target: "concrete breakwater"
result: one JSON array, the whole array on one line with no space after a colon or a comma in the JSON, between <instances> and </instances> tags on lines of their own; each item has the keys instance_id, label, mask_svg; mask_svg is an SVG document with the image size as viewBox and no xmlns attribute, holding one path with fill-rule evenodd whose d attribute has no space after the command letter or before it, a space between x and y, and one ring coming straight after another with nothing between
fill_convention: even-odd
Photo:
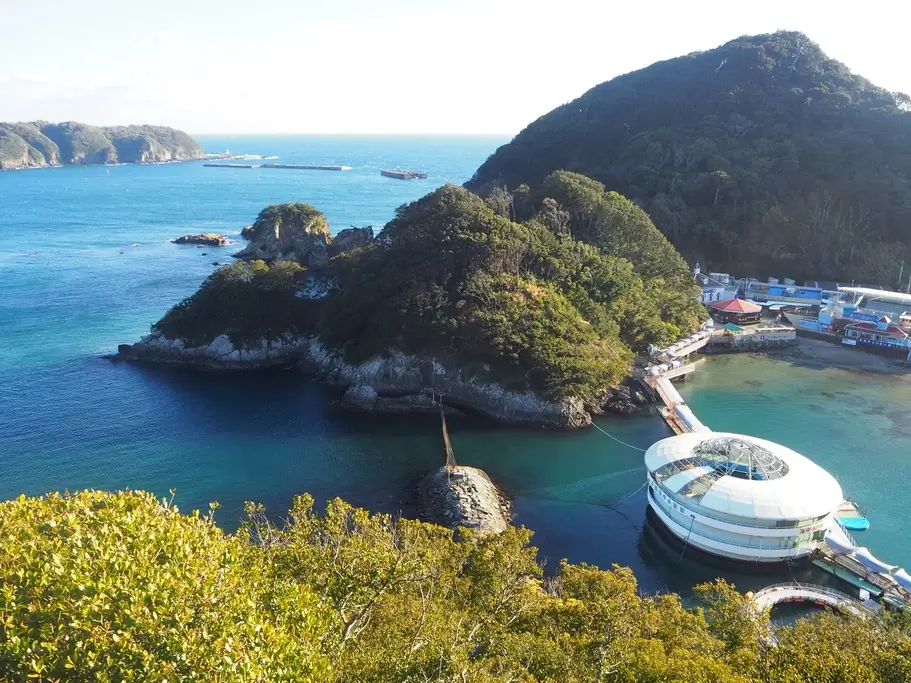
<instances>
[{"instance_id":1,"label":"concrete breakwater","mask_svg":"<svg viewBox=\"0 0 911 683\"><path fill-rule=\"evenodd\" d=\"M311 170L342 171L351 170L351 166L341 165L313 165L281 164L265 163L261 165L262 168L279 169L292 169Z\"/></svg>"},{"instance_id":2,"label":"concrete breakwater","mask_svg":"<svg viewBox=\"0 0 911 683\"><path fill-rule=\"evenodd\" d=\"M344 165L312 165L306 164L302 165L292 164L275 164L271 163L255 164L239 164L217 163L204 163L204 167L247 169L255 169L259 168L270 169L288 169L311 170L336 171L344 171L351 170L352 167Z\"/></svg>"}]
</instances>

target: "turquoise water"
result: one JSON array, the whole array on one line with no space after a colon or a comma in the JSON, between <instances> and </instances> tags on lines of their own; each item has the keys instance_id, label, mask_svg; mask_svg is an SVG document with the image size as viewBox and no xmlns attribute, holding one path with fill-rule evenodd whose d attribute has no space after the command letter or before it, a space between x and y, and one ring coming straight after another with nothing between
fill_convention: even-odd
<instances>
[{"instance_id":1,"label":"turquoise water","mask_svg":"<svg viewBox=\"0 0 911 683\"><path fill-rule=\"evenodd\" d=\"M101 357L123 342L134 341L175 302L192 293L218 262L229 262L231 250L170 245L169 239L189 232L216 231L234 238L268 202L309 201L324 211L335 231L352 224L381 226L400 204L417 198L443 182L463 182L502 140L493 138L251 137L202 140L207 150L281 155L283 163L350 164L349 172L203 168L200 164L49 169L0 174L0 499L55 490L142 488L164 495L173 487L182 509L205 508L212 499L222 503L217 518L226 529L236 527L244 500L258 500L280 515L295 494L310 491L321 501L338 495L373 510L414 514L414 481L443 460L438 424L434 419L353 417L331 409L333 394L317 383L287 372L221 377L110 363ZM641 454L594 432L555 434L499 428L458 419L449 425L458 461L485 468L513 496L516 521L536 530L535 541L551 568L562 557L607 566L615 562L633 567L645 590L684 589L723 572L746 589L771 580L684 557L645 521ZM809 454L838 475L847 492L868 507L874 528L861 537L885 560L911 565L905 541L908 419L908 388L896 380L822 373L764 359L712 358L683 391L702 419L715 429L737 429L777 439ZM618 438L642 448L670 433L658 418L607 418L599 423ZM379 177L379 169L391 165L429 171L429 180L404 182Z\"/></svg>"},{"instance_id":2,"label":"turquoise water","mask_svg":"<svg viewBox=\"0 0 911 683\"><path fill-rule=\"evenodd\" d=\"M748 433L780 442L810 457L837 477L846 495L856 501L871 521L871 529L853 534L858 542L889 563L911 566L911 546L906 539L911 523L911 498L907 487L911 477L911 378L832 369L814 369L763 357L729 356L708 358L688 383L680 386L680 393L704 423L716 430Z\"/></svg>"}]
</instances>

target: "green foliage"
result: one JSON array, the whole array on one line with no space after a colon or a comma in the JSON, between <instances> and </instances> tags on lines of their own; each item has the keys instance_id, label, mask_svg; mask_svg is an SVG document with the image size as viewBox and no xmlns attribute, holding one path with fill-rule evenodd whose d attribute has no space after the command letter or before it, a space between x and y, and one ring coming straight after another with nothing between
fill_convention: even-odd
<instances>
[{"instance_id":1,"label":"green foliage","mask_svg":"<svg viewBox=\"0 0 911 683\"><path fill-rule=\"evenodd\" d=\"M29 147L25 141L13 131L0 127L0 169L8 167L18 166L27 160Z\"/></svg>"},{"instance_id":2,"label":"green foliage","mask_svg":"<svg viewBox=\"0 0 911 683\"><path fill-rule=\"evenodd\" d=\"M269 265L262 261L234 262L220 268L210 275L197 292L173 307L155 326L171 338L184 340L191 346L207 344L220 334L227 334L234 345L238 347L258 342L262 339L274 340L285 334L304 335L313 329L315 313L313 301L296 296L305 281L303 269L296 263L281 261Z\"/></svg>"},{"instance_id":3,"label":"green foliage","mask_svg":"<svg viewBox=\"0 0 911 683\"><path fill-rule=\"evenodd\" d=\"M303 275L286 279L287 287L261 286L270 268L261 262L219 269L193 296L176 306L157 325L168 337L185 339L192 346L204 345L226 330L233 340L250 343L265 335L317 333L328 347L341 351L351 362L361 362L394 349L443 361L517 392L530 389L547 398L579 397L589 405L597 405L605 389L623 378L634 351L673 340L698 325L703 312L687 266L642 211L615 193L605 194L603 186L580 175L555 173L534 197L530 190L519 192L518 200L503 189L486 200L451 184L399 209L374 243L337 257L310 273L325 286L325 298L303 299L294 297ZM324 215L307 203L271 205L260 212L249 237L287 253L294 252L294 239L330 234Z\"/></svg>"},{"instance_id":4,"label":"green foliage","mask_svg":"<svg viewBox=\"0 0 911 683\"><path fill-rule=\"evenodd\" d=\"M354 360L362 360L393 347L416 353L432 353L492 367L495 380L508 387L522 390L529 387L547 397L577 396L594 403L599 392L624 375L631 352L616 336L618 327L605 309L613 284L610 266L598 269L593 277L584 261L604 262L595 249L581 254L572 246L583 247L566 236L557 238L536 223L516 224L471 193L450 184L397 211L396 218L385 227L376 246L332 263L332 277L336 284L326 300L322 333L328 344L342 349ZM511 201L502 195L499 207L505 212Z\"/></svg>"},{"instance_id":5,"label":"green foliage","mask_svg":"<svg viewBox=\"0 0 911 683\"><path fill-rule=\"evenodd\" d=\"M642 596L631 570L615 566L611 571L563 562L557 577L544 581L528 531L511 527L502 534L478 537L463 529L458 543L450 530L424 523L369 513L335 500L318 516L308 495L295 500L285 527L271 525L261 505L248 504L246 520L237 535L227 535L214 526L211 516L181 515L172 504L142 493L84 492L0 503L0 677L9 681L316 681L327 683L438 681L576 683L601 682L740 683L905 682L911 674L911 642L905 617L861 620L827 614L775 630L775 645L768 640L770 622L728 584L719 582L697 588L702 607L686 609L677 595Z\"/></svg>"},{"instance_id":6,"label":"green foliage","mask_svg":"<svg viewBox=\"0 0 911 683\"><path fill-rule=\"evenodd\" d=\"M64 164L100 164L116 162L117 158L116 150L101 128L76 122L66 122L57 124L50 124L46 123L40 126L42 133L56 144L60 151L60 161Z\"/></svg>"},{"instance_id":7,"label":"green foliage","mask_svg":"<svg viewBox=\"0 0 911 683\"><path fill-rule=\"evenodd\" d=\"M255 547L221 532L209 517L179 515L177 508L144 493L111 494L89 491L70 496L51 495L45 498L25 498L0 504L0 676L7 681L240 681L263 680L295 682L328 680L331 668L317 641L325 632L332 616L314 593L292 581L262 581L266 558Z\"/></svg>"},{"instance_id":8,"label":"green foliage","mask_svg":"<svg viewBox=\"0 0 911 683\"><path fill-rule=\"evenodd\" d=\"M911 259L911 237L906 228L911 211L911 107L907 96L878 88L825 55L813 42L796 32L738 38L718 48L669 60L606 82L535 121L481 166L468 186L475 189L490 185L537 186L558 168L588 174L647 210L662 231L686 257L732 272L849 280L853 278L895 284L901 258ZM579 193L598 189L583 183Z\"/></svg>"},{"instance_id":9,"label":"green foliage","mask_svg":"<svg viewBox=\"0 0 911 683\"><path fill-rule=\"evenodd\" d=\"M323 213L310 204L298 202L269 205L260 212L252 226L252 230L248 235L247 239L254 240L276 235L280 230L286 233L282 236L288 241L300 235L330 234L329 225Z\"/></svg>"}]
</instances>

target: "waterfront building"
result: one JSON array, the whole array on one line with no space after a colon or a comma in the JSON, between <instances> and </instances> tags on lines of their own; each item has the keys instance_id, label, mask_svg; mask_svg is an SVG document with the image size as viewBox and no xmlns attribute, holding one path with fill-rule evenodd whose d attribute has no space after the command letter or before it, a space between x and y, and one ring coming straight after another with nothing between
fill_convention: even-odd
<instances>
[{"instance_id":1,"label":"waterfront building","mask_svg":"<svg viewBox=\"0 0 911 683\"><path fill-rule=\"evenodd\" d=\"M774 442L739 434L699 431L667 438L653 444L645 454L648 504L654 514L671 533L686 544L711 554L733 560L770 563L794 560L805 557L824 545L826 533L844 498L838 482L826 471L801 454Z\"/></svg>"},{"instance_id":2,"label":"waterfront building","mask_svg":"<svg viewBox=\"0 0 911 683\"><path fill-rule=\"evenodd\" d=\"M793 280L786 279L784 284L779 283L776 278L770 278L768 282L764 283L753 280L747 283L744 294L745 298L760 303L764 303L772 305L819 306L824 304L826 299L831 293L820 287L797 286Z\"/></svg>"},{"instance_id":3,"label":"waterfront building","mask_svg":"<svg viewBox=\"0 0 911 683\"><path fill-rule=\"evenodd\" d=\"M711 273L707 275L701 272L701 267L699 263L695 263L693 270L694 282L701 287L701 293L699 297L699 301L704 304L708 304L712 302L725 300L735 298L737 291L737 283L729 274L723 273Z\"/></svg>"},{"instance_id":4,"label":"waterfront building","mask_svg":"<svg viewBox=\"0 0 911 683\"><path fill-rule=\"evenodd\" d=\"M845 326L843 343L850 345L862 345L900 349L907 349L909 334L899 326L892 324L888 316L884 316L876 322L854 322Z\"/></svg>"},{"instance_id":5,"label":"waterfront building","mask_svg":"<svg viewBox=\"0 0 911 683\"><path fill-rule=\"evenodd\" d=\"M728 299L728 300L716 302L708 304L709 312L712 318L719 323L732 323L736 325L752 324L760 322L762 306L740 299Z\"/></svg>"},{"instance_id":6,"label":"waterfront building","mask_svg":"<svg viewBox=\"0 0 911 683\"><path fill-rule=\"evenodd\" d=\"M807 310L795 312L785 312L785 316L796 328L841 338L842 343L853 346L878 349L884 352L911 357L911 294L861 287L840 287L835 298L818 310Z\"/></svg>"}]
</instances>

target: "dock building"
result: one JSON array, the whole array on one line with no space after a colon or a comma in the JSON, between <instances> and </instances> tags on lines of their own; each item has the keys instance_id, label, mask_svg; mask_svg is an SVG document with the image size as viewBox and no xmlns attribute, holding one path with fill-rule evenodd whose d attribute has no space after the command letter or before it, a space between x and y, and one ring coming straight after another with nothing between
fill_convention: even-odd
<instances>
[{"instance_id":1,"label":"dock building","mask_svg":"<svg viewBox=\"0 0 911 683\"><path fill-rule=\"evenodd\" d=\"M711 317L716 321L720 323L732 323L736 325L752 324L759 323L761 319L762 310L761 306L742 299L733 298L728 300L711 303L708 306Z\"/></svg>"},{"instance_id":2,"label":"dock building","mask_svg":"<svg viewBox=\"0 0 911 683\"><path fill-rule=\"evenodd\" d=\"M798 329L839 338L846 345L874 348L882 352L911 358L911 294L859 287L840 287L835 298L818 309L808 309L784 313L788 320Z\"/></svg>"},{"instance_id":3,"label":"dock building","mask_svg":"<svg viewBox=\"0 0 911 683\"><path fill-rule=\"evenodd\" d=\"M648 505L672 534L688 545L717 556L740 561L771 563L794 560L808 556L825 544L825 536L844 498L840 485L829 473L802 455L780 444L750 436L705 430L681 434L658 441L646 451Z\"/></svg>"}]
</instances>

